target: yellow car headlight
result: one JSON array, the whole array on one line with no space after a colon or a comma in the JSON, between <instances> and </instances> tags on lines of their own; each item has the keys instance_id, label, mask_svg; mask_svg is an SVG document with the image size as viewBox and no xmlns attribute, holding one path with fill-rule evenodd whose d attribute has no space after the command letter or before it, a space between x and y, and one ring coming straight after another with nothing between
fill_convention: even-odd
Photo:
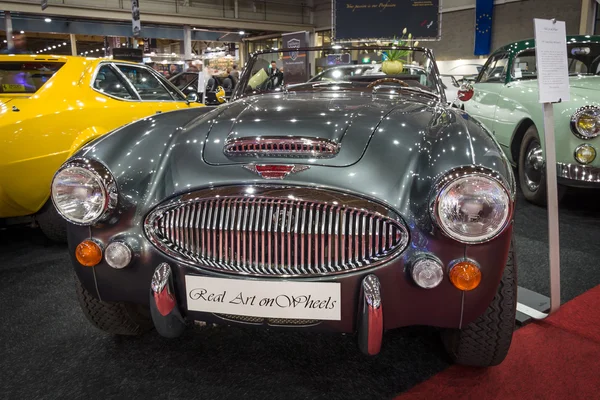
<instances>
[{"instance_id":1,"label":"yellow car headlight","mask_svg":"<svg viewBox=\"0 0 600 400\"><path fill-rule=\"evenodd\" d=\"M571 117L571 130L576 136L582 139L591 139L600 135L600 108L593 106L586 106L577 110L577 112Z\"/></svg>"},{"instance_id":2,"label":"yellow car headlight","mask_svg":"<svg viewBox=\"0 0 600 400\"><path fill-rule=\"evenodd\" d=\"M588 144L582 144L575 149L575 158L577 162L584 165L589 164L595 160L596 156L596 152L595 148Z\"/></svg>"}]
</instances>

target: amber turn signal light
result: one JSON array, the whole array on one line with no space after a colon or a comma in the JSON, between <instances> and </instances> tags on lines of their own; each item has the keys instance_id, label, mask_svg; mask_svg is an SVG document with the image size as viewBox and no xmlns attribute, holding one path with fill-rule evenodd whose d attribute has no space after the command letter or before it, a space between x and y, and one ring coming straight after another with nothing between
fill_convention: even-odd
<instances>
[{"instance_id":1,"label":"amber turn signal light","mask_svg":"<svg viewBox=\"0 0 600 400\"><path fill-rule=\"evenodd\" d=\"M457 263L450 269L449 276L451 283L457 288L464 291L469 291L475 289L481 283L481 272L478 266L472 261L465 260Z\"/></svg>"},{"instance_id":2,"label":"amber turn signal light","mask_svg":"<svg viewBox=\"0 0 600 400\"><path fill-rule=\"evenodd\" d=\"M85 240L76 247L75 253L77 261L83 266L92 267L100 263L102 259L102 250L99 244L91 240Z\"/></svg>"}]
</instances>

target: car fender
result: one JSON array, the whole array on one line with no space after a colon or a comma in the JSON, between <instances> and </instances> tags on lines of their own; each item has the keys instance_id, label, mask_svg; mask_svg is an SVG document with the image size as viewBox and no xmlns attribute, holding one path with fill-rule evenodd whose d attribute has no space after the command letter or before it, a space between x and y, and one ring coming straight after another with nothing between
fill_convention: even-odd
<instances>
[{"instance_id":1,"label":"car fender","mask_svg":"<svg viewBox=\"0 0 600 400\"><path fill-rule=\"evenodd\" d=\"M77 135L71 145L68 153L70 157L78 151L87 144L99 137L107 133L109 129L103 127L93 126L87 128Z\"/></svg>"}]
</instances>

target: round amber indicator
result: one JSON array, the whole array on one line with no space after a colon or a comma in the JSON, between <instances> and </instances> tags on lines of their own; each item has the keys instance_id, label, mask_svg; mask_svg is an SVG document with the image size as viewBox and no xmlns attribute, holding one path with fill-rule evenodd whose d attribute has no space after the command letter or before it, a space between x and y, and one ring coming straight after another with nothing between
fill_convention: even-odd
<instances>
[{"instance_id":1,"label":"round amber indicator","mask_svg":"<svg viewBox=\"0 0 600 400\"><path fill-rule=\"evenodd\" d=\"M76 248L75 253L77 261L83 266L92 267L100 263L102 259L102 250L100 246L95 242L91 240L85 240L79 244Z\"/></svg>"},{"instance_id":2,"label":"round amber indicator","mask_svg":"<svg viewBox=\"0 0 600 400\"><path fill-rule=\"evenodd\" d=\"M468 261L461 261L452 267L449 273L449 277L453 285L459 289L465 291L469 291L475 289L481 283L481 272L478 266L474 262Z\"/></svg>"}]
</instances>

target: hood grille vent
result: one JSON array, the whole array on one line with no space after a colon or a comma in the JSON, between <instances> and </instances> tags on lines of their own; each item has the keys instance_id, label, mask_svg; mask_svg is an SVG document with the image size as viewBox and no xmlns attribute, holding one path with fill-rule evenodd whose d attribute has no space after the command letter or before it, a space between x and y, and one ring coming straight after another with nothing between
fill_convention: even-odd
<instances>
[{"instance_id":1,"label":"hood grille vent","mask_svg":"<svg viewBox=\"0 0 600 400\"><path fill-rule=\"evenodd\" d=\"M339 145L332 141L324 139L300 137L244 137L246 138L231 139L226 142L224 149L224 153L228 156L245 156L282 157L330 158L336 156L339 151Z\"/></svg>"},{"instance_id":2,"label":"hood grille vent","mask_svg":"<svg viewBox=\"0 0 600 400\"><path fill-rule=\"evenodd\" d=\"M147 237L161 250L169 255L202 268L212 269L235 274L267 276L295 277L347 273L375 266L396 256L405 249L409 239L407 230L399 217L381 205L361 198L320 189L257 187L220 188L188 194L155 210L147 217L145 226Z\"/></svg>"}]
</instances>

